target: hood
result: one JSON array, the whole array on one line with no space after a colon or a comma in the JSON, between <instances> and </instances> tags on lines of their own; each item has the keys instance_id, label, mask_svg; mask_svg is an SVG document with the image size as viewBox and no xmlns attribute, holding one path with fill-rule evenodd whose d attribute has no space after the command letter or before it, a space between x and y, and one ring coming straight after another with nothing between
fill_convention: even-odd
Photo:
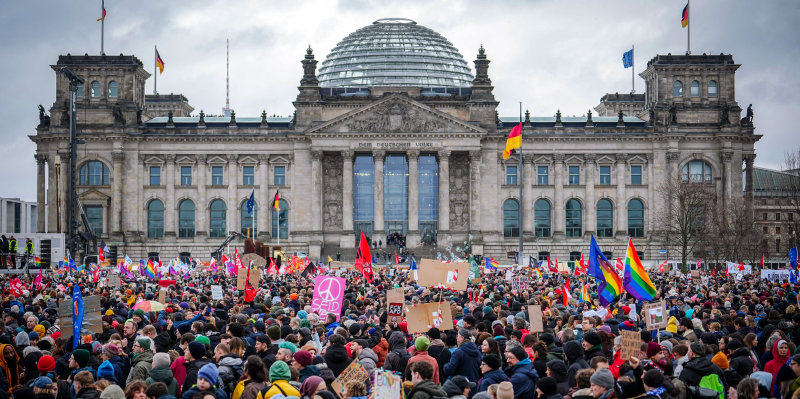
<instances>
[{"instance_id":1,"label":"hood","mask_svg":"<svg viewBox=\"0 0 800 399\"><path fill-rule=\"evenodd\" d=\"M584 350L581 344L577 341L570 341L565 343L563 349L565 355L569 364L574 363L578 359L584 357Z\"/></svg>"},{"instance_id":2,"label":"hood","mask_svg":"<svg viewBox=\"0 0 800 399\"><path fill-rule=\"evenodd\" d=\"M750 357L750 351L749 349L745 347L741 347L734 351L730 356L730 360L740 357Z\"/></svg>"},{"instance_id":3,"label":"hood","mask_svg":"<svg viewBox=\"0 0 800 399\"><path fill-rule=\"evenodd\" d=\"M134 364L141 362L145 362L152 363L153 357L153 352L149 350L147 350L135 356L135 357L132 361L133 365Z\"/></svg>"},{"instance_id":4,"label":"hood","mask_svg":"<svg viewBox=\"0 0 800 399\"><path fill-rule=\"evenodd\" d=\"M421 391L427 394L432 397L447 397L448 395L439 385L435 383L431 380L424 380L414 386L412 390L417 391Z\"/></svg>"},{"instance_id":5,"label":"hood","mask_svg":"<svg viewBox=\"0 0 800 399\"><path fill-rule=\"evenodd\" d=\"M173 377L173 373L169 367L159 367L151 369L149 375L152 379L158 382L163 382L168 385L171 381Z\"/></svg>"},{"instance_id":6,"label":"hood","mask_svg":"<svg viewBox=\"0 0 800 399\"><path fill-rule=\"evenodd\" d=\"M772 353L773 357L778 363L783 364L787 362L788 362L789 357L791 356L790 351L787 351L787 355L783 357L780 357L779 354L778 350L779 344L784 342L788 344L787 340L779 339L773 344Z\"/></svg>"},{"instance_id":7,"label":"hood","mask_svg":"<svg viewBox=\"0 0 800 399\"><path fill-rule=\"evenodd\" d=\"M516 365L512 367L512 372L507 375L515 375L519 374L526 375L530 378L535 380L539 377L537 372L535 368L533 367L533 363L528 359L527 359L520 362Z\"/></svg>"},{"instance_id":8,"label":"hood","mask_svg":"<svg viewBox=\"0 0 800 399\"><path fill-rule=\"evenodd\" d=\"M347 350L343 346L339 345L333 345L326 350L325 356L326 360L330 359L328 360L338 363L344 362L348 360L349 356L347 354Z\"/></svg>"},{"instance_id":9,"label":"hood","mask_svg":"<svg viewBox=\"0 0 800 399\"><path fill-rule=\"evenodd\" d=\"M389 349L393 351L393 350L397 349L406 350L406 340L402 332L395 331L390 335L388 339L388 343Z\"/></svg>"},{"instance_id":10,"label":"hood","mask_svg":"<svg viewBox=\"0 0 800 399\"><path fill-rule=\"evenodd\" d=\"M558 382L563 382L567 381L567 367L563 360L552 360L546 363L547 367L551 370L554 379Z\"/></svg>"},{"instance_id":11,"label":"hood","mask_svg":"<svg viewBox=\"0 0 800 399\"><path fill-rule=\"evenodd\" d=\"M359 361L366 359L370 359L377 364L378 360L378 356L377 355L372 349L368 348L363 348L359 353L358 357Z\"/></svg>"},{"instance_id":12,"label":"hood","mask_svg":"<svg viewBox=\"0 0 800 399\"><path fill-rule=\"evenodd\" d=\"M703 356L703 357L694 358L687 362L684 366L685 369L690 369L694 371L700 376L707 375L713 372L713 365L707 357Z\"/></svg>"},{"instance_id":13,"label":"hood","mask_svg":"<svg viewBox=\"0 0 800 399\"><path fill-rule=\"evenodd\" d=\"M468 356L472 358L480 359L481 355L480 351L476 345L472 342L465 342L458 348L461 350Z\"/></svg>"},{"instance_id":14,"label":"hood","mask_svg":"<svg viewBox=\"0 0 800 399\"><path fill-rule=\"evenodd\" d=\"M443 384L442 388L448 396L448 397L452 397L456 395L461 395L463 391L461 388L450 380L449 380Z\"/></svg>"},{"instance_id":15,"label":"hood","mask_svg":"<svg viewBox=\"0 0 800 399\"><path fill-rule=\"evenodd\" d=\"M231 354L230 355L226 355L220 359L218 366L229 366L234 368L237 367L241 367L243 363L242 359Z\"/></svg>"}]
</instances>

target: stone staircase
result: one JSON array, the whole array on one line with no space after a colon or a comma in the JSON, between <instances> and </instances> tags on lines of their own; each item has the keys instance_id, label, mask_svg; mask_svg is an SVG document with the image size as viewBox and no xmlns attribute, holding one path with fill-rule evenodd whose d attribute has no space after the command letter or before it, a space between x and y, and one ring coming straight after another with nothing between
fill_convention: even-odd
<instances>
[{"instance_id":1,"label":"stone staircase","mask_svg":"<svg viewBox=\"0 0 800 399\"><path fill-rule=\"evenodd\" d=\"M326 263L329 255L335 262L337 252L341 254L341 261L346 262L353 262L356 256L357 248L341 248L336 245L325 245L322 249L320 259ZM427 245L423 245L413 248L409 248L409 253L414 255L418 262L421 258L436 259L438 252L445 256L445 249ZM371 253L377 257L385 252L388 256L388 262L395 263L394 252L400 253L396 245L384 245L380 248L371 248ZM385 263L384 258L379 258L379 263Z\"/></svg>"}]
</instances>

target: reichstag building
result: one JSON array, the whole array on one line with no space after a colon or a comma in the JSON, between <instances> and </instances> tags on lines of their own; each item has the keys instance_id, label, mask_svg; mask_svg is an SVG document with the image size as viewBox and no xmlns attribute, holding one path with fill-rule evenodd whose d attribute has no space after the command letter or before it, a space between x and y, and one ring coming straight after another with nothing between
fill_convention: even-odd
<instances>
[{"instance_id":1,"label":"reichstag building","mask_svg":"<svg viewBox=\"0 0 800 399\"><path fill-rule=\"evenodd\" d=\"M588 252L589 234L595 234L604 250L623 258L628 237L634 237L645 259L655 258L664 244L659 242L657 216L665 209L658 188L672 178L713 186L722 206L743 194L751 197L754 144L760 137L734 97L736 65L731 55L655 55L638 74L646 83L645 94L599 94L601 103L581 117L563 117L554 103L551 115L524 115L522 172L517 158L501 159L506 137L520 117L498 115L489 66L491 50L475 45L473 66L440 34L411 20L383 18L344 37L319 65L312 49L297 48L302 67L298 69L299 86L292 117L244 116L212 117L196 111L183 95L145 95L145 82L151 75L135 55L61 55L52 67L56 76L56 98L32 136L38 168L38 231L66 231L68 169L56 173L56 156L66 165L69 158L68 80L57 71L65 65L87 81L78 90L78 132L84 143L78 148L78 199L91 227L117 253L141 259L153 251L168 259L182 252L205 260L230 232L252 230L257 239L290 251L306 252L314 259L338 252L353 253L361 231L374 241L403 238L409 249L458 246L469 240L474 253L505 259L523 235L525 255L564 259ZM245 203L254 190L256 210L250 215ZM276 191L280 198L280 213L272 207ZM518 201L521 183L524 201Z\"/></svg>"}]
</instances>

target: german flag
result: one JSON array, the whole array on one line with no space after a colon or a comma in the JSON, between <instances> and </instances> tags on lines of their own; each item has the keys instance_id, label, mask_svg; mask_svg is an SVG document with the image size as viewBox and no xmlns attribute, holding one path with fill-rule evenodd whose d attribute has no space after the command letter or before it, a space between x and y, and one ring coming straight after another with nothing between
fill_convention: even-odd
<instances>
[{"instance_id":1,"label":"german flag","mask_svg":"<svg viewBox=\"0 0 800 399\"><path fill-rule=\"evenodd\" d=\"M164 62L160 56L160 55L156 49L155 59L157 68L159 69L159 73L162 74L165 66Z\"/></svg>"},{"instance_id":2,"label":"german flag","mask_svg":"<svg viewBox=\"0 0 800 399\"><path fill-rule=\"evenodd\" d=\"M687 27L689 22L689 4L687 3L682 12L682 15L681 24L683 28Z\"/></svg>"},{"instance_id":3,"label":"german flag","mask_svg":"<svg viewBox=\"0 0 800 399\"><path fill-rule=\"evenodd\" d=\"M521 148L522 144L522 123L520 123L512 129L508 136L505 148L503 152L503 159L507 159L513 154L515 149Z\"/></svg>"},{"instance_id":4,"label":"german flag","mask_svg":"<svg viewBox=\"0 0 800 399\"><path fill-rule=\"evenodd\" d=\"M276 193L274 197L274 209L278 212L280 212L280 206L279 202L280 200L279 191L276 191Z\"/></svg>"},{"instance_id":5,"label":"german flag","mask_svg":"<svg viewBox=\"0 0 800 399\"><path fill-rule=\"evenodd\" d=\"M97 21L104 21L104 20L106 16L106 9L104 7L104 1L101 7L102 9L102 17L97 19Z\"/></svg>"}]
</instances>

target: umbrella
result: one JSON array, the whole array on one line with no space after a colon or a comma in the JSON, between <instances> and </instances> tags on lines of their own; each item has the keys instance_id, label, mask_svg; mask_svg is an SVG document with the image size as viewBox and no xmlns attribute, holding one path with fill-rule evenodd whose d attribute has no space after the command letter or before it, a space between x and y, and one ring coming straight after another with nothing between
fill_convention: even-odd
<instances>
[{"instance_id":1,"label":"umbrella","mask_svg":"<svg viewBox=\"0 0 800 399\"><path fill-rule=\"evenodd\" d=\"M146 300L138 303L134 305L133 309L140 309L146 312L152 312L150 311L156 312L164 310L165 306L161 303L157 301L151 300Z\"/></svg>"}]
</instances>

